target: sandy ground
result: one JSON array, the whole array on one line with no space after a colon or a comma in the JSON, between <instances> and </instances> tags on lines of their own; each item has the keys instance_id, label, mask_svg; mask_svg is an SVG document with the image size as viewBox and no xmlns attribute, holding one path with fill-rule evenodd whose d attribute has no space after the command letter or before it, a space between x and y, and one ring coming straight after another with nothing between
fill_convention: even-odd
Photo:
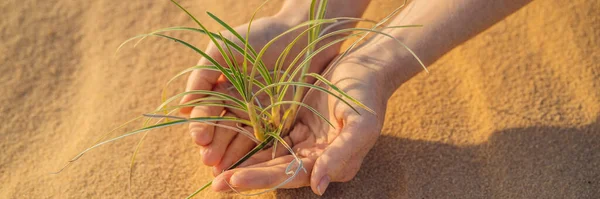
<instances>
[{"instance_id":1,"label":"sandy ground","mask_svg":"<svg viewBox=\"0 0 600 199\"><path fill-rule=\"evenodd\" d=\"M325 198L600 198L600 59L600 5L597 1L583 0L564 1L546 0L533 3L453 51L431 66L431 74L421 74L398 89L391 100L383 134L367 158L356 178L348 183L333 183L327 191ZM86 1L2 0L0 4L0 94L0 198L128 198L127 183L129 158L138 137L133 137L102 147L86 156L60 175L49 175L79 151L88 146L103 132L158 105L161 85L172 75L194 64L199 56L175 43L152 38L135 49L127 47L117 56L112 56L119 43L131 36L158 28L193 24L184 14L167 1ZM182 198L211 178L210 169L201 165L198 151L183 126L153 132L143 147L134 175L133 198ZM204 21L209 21L204 11L209 10L233 25L243 24L260 1L254 0L243 3L235 0L205 1L195 0L182 3ZM395 0L374 0L366 14L367 18L380 19L399 4ZM282 190L260 196L283 198L315 198L308 188L292 190ZM175 34L202 47L208 40L193 34ZM263 15L273 14L279 7L280 1L267 6ZM209 192L201 193L206 197L240 197ZM208 23L209 29L218 29L217 23Z\"/></svg>"}]
</instances>

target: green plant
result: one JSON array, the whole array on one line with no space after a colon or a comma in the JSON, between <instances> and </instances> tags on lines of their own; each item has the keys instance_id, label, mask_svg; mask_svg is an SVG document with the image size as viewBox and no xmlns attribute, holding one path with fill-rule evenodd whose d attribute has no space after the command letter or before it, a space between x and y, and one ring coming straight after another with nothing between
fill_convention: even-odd
<instances>
[{"instance_id":1,"label":"green plant","mask_svg":"<svg viewBox=\"0 0 600 199\"><path fill-rule=\"evenodd\" d=\"M298 110L303 107L309 110L334 128L333 124L324 116L309 105L303 103L306 92L313 90L326 93L336 98L357 112L356 106L375 114L371 109L339 89L325 77L329 70L371 33L379 34L392 38L414 55L418 59L414 53L400 41L382 31L389 28L421 27L417 25L399 26L384 26L385 22L400 11L401 7L392 12L389 16L378 22L364 19L344 17L324 19L327 0L312 0L309 20L292 28L271 40L259 51L249 46L250 25L245 38L216 16L209 12L207 14L242 42L243 46L237 44L226 38L219 32L211 32L189 12L176 2L171 1L196 22L199 28L185 27L174 27L162 29L128 39L119 48L128 43L137 39L136 45L148 36L165 38L181 44L193 50L209 61L213 65L197 65L184 70L173 77L167 82L163 91L163 102L153 111L138 117L101 136L96 143L75 156L62 170L92 149L128 136L144 133L132 156L130 167L133 168L138 150L150 130L192 122L202 122L222 128L227 128L247 136L258 145L227 169L233 169L264 148L283 146L296 158L288 166L290 177L279 185L284 184L295 177L298 172L305 171L302 163L282 137L288 133L295 121ZM189 72L198 69L214 70L222 73L241 97L237 98L224 93L204 90L194 90L180 93L166 98L166 88L172 81ZM249 116L249 120L234 117L218 116L187 118L171 115L180 108L193 106L219 106L243 111ZM333 45L354 37L359 38L335 60L323 74L308 73L311 61L320 52ZM164 34L170 31L191 31L206 35L215 45L227 64L223 65L196 47L184 41ZM262 58L269 46L284 35L297 30L304 30L280 54L272 71L267 68ZM362 21L374 24L371 28L348 28L329 32L321 27L329 23L331 28L337 24ZM112 132L128 124L146 118L142 128L107 139ZM308 44L301 52L294 56L293 61L286 67L284 63L292 47L303 38L307 38ZM208 96L179 105L170 105L175 100L189 94L202 94ZM239 127L234 127L216 124L219 121L230 121L251 126L253 133ZM262 104L255 99L261 94L268 96L270 104ZM240 66L234 56L235 51L244 56ZM210 181L188 197L191 197L210 186ZM337 37L336 39L325 44L316 45L327 38ZM317 83L311 85L308 81L308 77L316 78ZM290 91L293 95L292 101L283 97ZM251 24L260 6L250 20ZM229 102L213 102L216 100Z\"/></svg>"}]
</instances>

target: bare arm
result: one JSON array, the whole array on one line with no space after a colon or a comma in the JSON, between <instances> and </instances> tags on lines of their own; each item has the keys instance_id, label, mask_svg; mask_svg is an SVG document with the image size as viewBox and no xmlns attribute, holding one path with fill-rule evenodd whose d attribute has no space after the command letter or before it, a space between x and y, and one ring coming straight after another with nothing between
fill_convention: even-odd
<instances>
[{"instance_id":1,"label":"bare arm","mask_svg":"<svg viewBox=\"0 0 600 199\"><path fill-rule=\"evenodd\" d=\"M415 0L410 3L390 25L422 24L423 28L395 29L387 32L400 40L414 51L427 67L447 52L483 31L529 3L531 0L500 1L472 0L450 1L446 0ZM423 70L417 61L405 50L395 50L382 53L366 53L378 56L376 58L389 63L381 73L387 75L383 78L394 83L387 89L386 99L404 82L419 72ZM399 47L392 39L380 37L374 39L373 43L383 46L389 45L390 47L384 49L398 49ZM371 48L376 51L382 48ZM369 51L370 47L364 50Z\"/></svg>"},{"instance_id":2,"label":"bare arm","mask_svg":"<svg viewBox=\"0 0 600 199\"><path fill-rule=\"evenodd\" d=\"M358 115L349 107L341 104L336 97L315 94L306 101L308 105L320 107L319 111L326 113L331 121L339 121L339 128L333 129L311 113L299 115L299 122L290 134L290 139L303 138L294 140L290 143L302 143L293 146L294 151L298 152L308 173L301 172L281 188L292 188L311 185L312 191L322 196L330 182L345 182L350 180L356 175L368 151L372 148L381 132L383 121L381 117ZM413 0L390 25L423 24L424 28L392 29L388 33L407 44L423 61L427 65L433 63L445 53L514 12L530 1L510 1L468 0L453 1L449 0ZM336 67L332 68L329 80L335 83L338 88L343 90L375 111L380 116L385 115L387 100L400 85L422 70L417 61L391 38L376 36L364 46L353 52ZM224 172L214 180L213 189L217 191L229 190L228 182L239 190L272 188L290 177L286 172L292 156L288 155L265 162ZM326 145L316 139L320 134L329 136ZM332 10L337 8L330 5ZM375 60L374 64L368 62Z\"/></svg>"}]
</instances>

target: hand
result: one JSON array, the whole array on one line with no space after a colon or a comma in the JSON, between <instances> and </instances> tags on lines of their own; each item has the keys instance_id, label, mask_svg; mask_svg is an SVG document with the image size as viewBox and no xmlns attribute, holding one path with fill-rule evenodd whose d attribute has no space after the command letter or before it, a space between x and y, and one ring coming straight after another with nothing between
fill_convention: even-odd
<instances>
[{"instance_id":1,"label":"hand","mask_svg":"<svg viewBox=\"0 0 600 199\"><path fill-rule=\"evenodd\" d=\"M246 137L226 128L216 128L211 125L200 123L191 123L189 127L191 135L196 143L202 147L202 160L204 164L215 167L215 174L217 174L240 158L254 146L254 142ZM282 12L274 16L255 20L252 24L249 41L256 51L260 51L265 44L275 37L305 20L303 12ZM234 96L240 95L230 89L230 85L220 72L205 70L195 70L190 74L187 84L186 91L195 90L212 90L229 94ZM283 49L305 29L299 29L281 38L268 48L263 58L264 63L269 69L273 69L279 55ZM247 115L243 112L232 110L215 107L200 106L192 108L184 108L180 111L193 117L213 116L223 114L248 119ZM339 51L339 44L325 50L312 60L310 72L319 73ZM306 39L302 38L292 49L284 65L289 65L294 55L298 54L306 45ZM219 52L214 44L210 44L205 52L224 66L226 62ZM244 24L233 29L245 37L248 24ZM180 103L184 103L205 96L199 95L186 95ZM229 32L224 32L224 37L233 41L239 45L245 46ZM237 53L235 57L240 66L243 59L241 54ZM197 65L211 65L208 61L202 58ZM217 124L232 126L237 124L230 122L221 122ZM301 16L288 16L294 13Z\"/></svg>"},{"instance_id":2,"label":"hand","mask_svg":"<svg viewBox=\"0 0 600 199\"><path fill-rule=\"evenodd\" d=\"M384 85L386 81L381 70L385 64L365 53L353 53L331 71L330 81L356 99L375 111L376 116L358 107L360 115L333 96L317 91L310 92L305 103L315 108L330 120L334 124L335 129L311 112L304 109L299 113L297 122L288 136L284 138L296 154L300 157L307 172L302 171L288 183L278 188L293 188L305 186L311 186L312 190L319 195L323 194L330 182L345 182L351 180L357 173L365 156L372 147L380 134L383 122L387 100L392 91ZM213 191L226 191L231 189L226 182L239 191L254 189L267 189L275 187L290 177L285 171L290 162L295 160L287 150L280 146L277 150L277 158L271 160L272 148L258 153L248 160L239 168L227 171L216 177L213 182Z\"/></svg>"},{"instance_id":3,"label":"hand","mask_svg":"<svg viewBox=\"0 0 600 199\"><path fill-rule=\"evenodd\" d=\"M375 142L381 129L387 100L394 90L421 70L421 64L416 62L412 56L403 49L398 50L388 45L395 42L388 39L378 41L372 40L367 43L378 43L381 47L361 50L339 65L333 72L329 80L375 111L377 116L370 115L364 111L359 115L353 112L332 97L313 93L306 102L329 116L330 120L336 125L336 129L331 128L313 114L304 112L299 115L298 122L285 140L301 158L308 173L301 172L289 182L279 188L291 188L305 186L310 186L315 193L322 194L330 182L349 180L356 174L364 157ZM425 65L431 64L448 51L530 2L524 1L508 4L504 2L492 3L474 0L461 2L460 6L448 6L451 2L439 0L434 3L413 3L410 12L403 12L389 25L424 24L428 27L415 31L406 29L390 30L390 35L401 40L419 56ZM252 189L272 188L289 177L285 172L287 166L293 159L291 155L285 155L285 150L278 151L279 158L270 160L271 154L268 150L256 155L239 168L224 172L213 180L213 189L217 191L229 190L228 182L237 190L242 191ZM480 23L465 24L461 22L475 17L483 19ZM439 30L444 30L445 34L440 37Z\"/></svg>"}]
</instances>

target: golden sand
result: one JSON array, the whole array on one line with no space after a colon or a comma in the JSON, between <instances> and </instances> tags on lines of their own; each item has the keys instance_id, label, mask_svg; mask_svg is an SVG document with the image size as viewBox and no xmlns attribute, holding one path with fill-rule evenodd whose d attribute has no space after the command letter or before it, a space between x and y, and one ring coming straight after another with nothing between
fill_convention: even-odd
<instances>
[{"instance_id":1,"label":"golden sand","mask_svg":"<svg viewBox=\"0 0 600 199\"><path fill-rule=\"evenodd\" d=\"M364 162L361 170L352 182L331 184L325 196L335 198L600 198L600 4L592 0L557 1L548 0L534 2L451 52L430 67L431 74L420 74L397 90L390 102L383 134ZM127 45L115 58L113 54L119 43L134 35L169 26L194 25L191 20L168 1L94 1L2 0L0 4L0 103L0 198L128 198L127 186L129 159L139 135L96 149L59 175L47 174L58 169L71 157L91 144L102 133L131 118L154 108L160 101L160 88L173 74L196 63L200 56L172 42L151 38L134 49ZM134 174L132 192L134 198L181 198L211 179L210 169L201 164L198 148L190 139L185 126L152 132L143 146ZM253 0L246 4L235 0L205 1L183 1L183 5L205 22L210 30L220 29L217 23L211 22L203 11L209 10L233 25L243 24L261 1ZM374 0L366 13L366 18L379 19L400 4L395 0ZM316 198L309 188L282 190L260 196L283 198ZM176 33L180 37L204 47L209 40L194 33ZM281 2L268 5L261 16L267 16L276 12ZM207 192L200 194L205 197L241 197ZM183 89L182 80L175 83L173 92Z\"/></svg>"}]
</instances>

